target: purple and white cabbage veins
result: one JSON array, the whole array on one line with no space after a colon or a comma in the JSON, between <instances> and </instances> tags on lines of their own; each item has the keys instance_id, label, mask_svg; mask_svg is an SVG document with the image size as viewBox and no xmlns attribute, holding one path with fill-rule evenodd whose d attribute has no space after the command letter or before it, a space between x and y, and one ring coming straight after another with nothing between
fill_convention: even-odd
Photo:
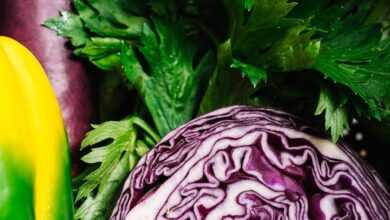
<instances>
[{"instance_id":1,"label":"purple and white cabbage veins","mask_svg":"<svg viewBox=\"0 0 390 220\"><path fill-rule=\"evenodd\" d=\"M195 119L171 132L152 150L140 160L126 181L120 197L110 219L121 220L164 220L168 219L189 220L289 220L358 220L390 220L390 194L380 177L354 153L342 143L334 144L323 135L292 115L283 112L267 109L239 106L235 106L221 109Z\"/></svg>"}]
</instances>

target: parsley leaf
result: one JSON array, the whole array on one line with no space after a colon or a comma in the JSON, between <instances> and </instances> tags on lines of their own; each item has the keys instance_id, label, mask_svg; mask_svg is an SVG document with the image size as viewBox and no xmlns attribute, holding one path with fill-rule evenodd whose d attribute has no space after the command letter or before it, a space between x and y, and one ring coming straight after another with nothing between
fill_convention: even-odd
<instances>
[{"instance_id":1,"label":"parsley leaf","mask_svg":"<svg viewBox=\"0 0 390 220\"><path fill-rule=\"evenodd\" d=\"M199 114L203 114L214 110L223 107L234 105L250 105L255 106L260 104L259 100L251 96L257 91L247 80L240 76L239 72L231 70L226 70L217 69L213 74L212 78L210 79L208 87L200 105Z\"/></svg>"},{"instance_id":2,"label":"parsley leaf","mask_svg":"<svg viewBox=\"0 0 390 220\"><path fill-rule=\"evenodd\" d=\"M308 22L303 19L292 18L288 17L289 12L295 7L296 3L290 2L286 0L255 0L251 1L231 0L226 0L225 3L230 16L230 35L233 57L243 58L250 64L255 65L264 69L270 69L280 71L300 70L311 66L319 52L320 45L318 40L312 40L313 31L307 28Z\"/></svg>"},{"instance_id":3,"label":"parsley leaf","mask_svg":"<svg viewBox=\"0 0 390 220\"><path fill-rule=\"evenodd\" d=\"M60 17L49 20L44 24L55 30L59 34L69 38L76 48L74 53L87 59L103 70L120 72L126 76L130 85L135 87L150 113L160 134L164 134L181 124L189 120L198 113L200 100L200 112L229 104L264 104L264 100L272 100L272 106L282 107L286 103L290 103L312 99L312 105L307 107L313 112L315 96L322 82L326 82L330 91L347 97L345 115L349 117L356 116L379 119L390 117L390 92L389 68L390 40L386 39L383 27L375 22L384 17L387 10L376 5L377 1L366 1L348 0L342 1L320 0L316 2L305 0L224 0L211 2L206 0L186 1L159 0L155 1L127 0L74 0L75 13L61 12ZM287 95L294 85L290 80L281 86L289 91L275 91L275 85L281 85L273 80L280 78L290 78L291 73L293 80L307 81L317 89L315 93L306 96L292 97ZM341 123L327 123L333 137L339 136ZM299 73L306 71L326 79L314 79ZM338 95L328 96L329 103L339 103ZM255 88L251 88L240 76L234 77L230 74L242 74ZM304 93L309 93L314 89L299 88ZM342 85L350 90L337 90ZM214 71L209 84L205 83ZM326 115L328 107L321 111ZM214 54L218 61L214 64Z\"/></svg>"},{"instance_id":4,"label":"parsley leaf","mask_svg":"<svg viewBox=\"0 0 390 220\"><path fill-rule=\"evenodd\" d=\"M51 18L45 21L43 25L55 31L58 35L63 36L69 38L73 46L77 47L85 44L88 39L88 35L85 31L82 23L80 17L70 12L65 11L61 11L60 16Z\"/></svg>"},{"instance_id":5,"label":"parsley leaf","mask_svg":"<svg viewBox=\"0 0 390 220\"><path fill-rule=\"evenodd\" d=\"M80 18L83 22L85 27L90 31L100 36L108 37L112 37L129 38L138 36L142 31L143 24L147 21L142 17L138 16L127 10L123 7L120 6L126 3L122 0L113 1L101 0L73 0L73 3Z\"/></svg>"},{"instance_id":6,"label":"parsley leaf","mask_svg":"<svg viewBox=\"0 0 390 220\"><path fill-rule=\"evenodd\" d=\"M223 44L219 45L218 52L217 51L218 59L217 57L218 62L210 79L205 93L201 101L198 114L203 114L214 110L218 108L239 104L244 105L258 105L258 100L252 97L256 91L257 79L258 77L257 72L262 70L244 63L237 60L236 65L230 64L231 60L231 43L228 41ZM245 69L248 73L248 68L252 79L252 84L245 78L246 74L241 74L242 78L237 70L234 69ZM265 72L262 73L263 79L264 81L267 77Z\"/></svg>"},{"instance_id":7,"label":"parsley leaf","mask_svg":"<svg viewBox=\"0 0 390 220\"><path fill-rule=\"evenodd\" d=\"M201 46L187 34L187 23L183 21L168 21L162 18L150 18L150 22L146 22L147 19L133 14L141 14L140 10L135 13L123 6L124 1L89 1L75 0L74 4L78 15L72 18L78 22L76 27L73 23L67 24L67 17L62 15L53 19L68 25L48 25L59 34L72 39L77 37L66 33L69 28L91 32L82 43L73 44L76 48L74 53L85 58L103 70L123 72L130 84L134 86L140 94L152 117L160 134L164 135L181 124L189 120L196 114L202 88L212 71L213 65L213 57L211 52L199 56Z\"/></svg>"},{"instance_id":8,"label":"parsley leaf","mask_svg":"<svg viewBox=\"0 0 390 220\"><path fill-rule=\"evenodd\" d=\"M225 0L224 3L229 19L227 40L217 45L218 49L217 52L218 60L217 69L214 73L200 107L201 113L216 109L216 108L235 104L258 105L270 105L271 101L269 97L256 95L256 86L266 87L267 80L271 71L289 71L302 69L312 65L319 51L320 45L319 40L312 40L313 31L307 31L307 27L308 23L303 19L287 18L288 13L293 9L296 4L283 0L274 1L266 0L253 0L249 1L231 0ZM232 74L241 74L249 79L253 86L251 86L240 77ZM203 17L211 17L203 14Z\"/></svg>"},{"instance_id":9,"label":"parsley leaf","mask_svg":"<svg viewBox=\"0 0 390 220\"><path fill-rule=\"evenodd\" d=\"M144 26L141 38L141 45L133 47L124 47L122 54L122 62L124 65L124 72L127 78L135 87L140 94L149 110L160 134L165 134L185 122L190 120L196 112L196 110L202 86L211 71L213 61L211 53L206 54L200 59L199 63L195 64L195 59L197 48L195 44L186 36L181 23L172 24L154 17L153 22L155 28L155 32L147 25ZM146 63L142 63L137 54L137 50L144 59Z\"/></svg>"},{"instance_id":10,"label":"parsley leaf","mask_svg":"<svg viewBox=\"0 0 390 220\"><path fill-rule=\"evenodd\" d=\"M324 39L322 43L321 51L314 64L313 67L336 82L347 86L356 94L365 100L369 108L370 115L375 118L380 119L389 115L390 107L390 40L381 40L382 34L380 24L364 25L365 20L368 16L373 3L367 2L363 4L359 4L354 1L347 1L345 4L333 6L321 13L322 17L314 20L315 24L322 28L326 28L326 32L321 35ZM334 22L329 23L329 16L335 16L330 20Z\"/></svg>"},{"instance_id":11,"label":"parsley leaf","mask_svg":"<svg viewBox=\"0 0 390 220\"><path fill-rule=\"evenodd\" d=\"M267 75L265 70L249 64L244 63L236 59L234 59L232 64L231 65L232 68L237 69L244 75L248 76L249 79L253 86L255 87L261 82L265 82L267 79Z\"/></svg>"},{"instance_id":12,"label":"parsley leaf","mask_svg":"<svg viewBox=\"0 0 390 220\"><path fill-rule=\"evenodd\" d=\"M390 41L379 41L380 37L378 27L367 27L357 31L342 34L323 44L323 49L314 66L318 70L337 82L346 85L365 100L371 110L372 116L379 119L387 113L390 109Z\"/></svg>"},{"instance_id":13,"label":"parsley leaf","mask_svg":"<svg viewBox=\"0 0 390 220\"><path fill-rule=\"evenodd\" d=\"M120 55L121 49L125 41L115 38L110 38L92 37L87 41L83 47L77 48L74 52L75 54L80 56L85 57L92 63L98 67L106 71L118 69L121 64Z\"/></svg>"},{"instance_id":14,"label":"parsley leaf","mask_svg":"<svg viewBox=\"0 0 390 220\"><path fill-rule=\"evenodd\" d=\"M82 202L75 214L75 219L98 219L109 215L111 204L118 190L131 169L135 166L139 158L145 154L159 139L150 127L142 120L136 117L132 117L119 121L109 121L102 124L93 126L94 130L88 132L86 137L82 143L81 149L91 148L91 151L81 158L86 164L98 164L97 168L85 176L81 185L78 189L76 198L76 202Z\"/></svg>"},{"instance_id":15,"label":"parsley leaf","mask_svg":"<svg viewBox=\"0 0 390 220\"><path fill-rule=\"evenodd\" d=\"M147 19L136 15L133 11L125 7L128 3L120 0L116 1L109 1L101 0L93 1L75 0L73 1L77 14L66 12L60 12L60 16L49 19L43 25L57 32L58 35L69 38L72 44L76 48L74 52L75 54L86 58L98 67L104 70L117 70L121 66L120 59L120 54L123 43L137 37L141 34L143 26ZM139 9L137 12L143 11Z\"/></svg>"},{"instance_id":16,"label":"parsley leaf","mask_svg":"<svg viewBox=\"0 0 390 220\"><path fill-rule=\"evenodd\" d=\"M324 114L325 120L325 129L330 131L331 136L333 141L336 142L343 134L345 130L349 130L349 126L347 109L346 107L347 97L342 95L337 97L333 94L331 89L326 86L322 86L320 93L318 102L317 107L315 111L315 115L319 115ZM340 101L337 103L334 101L336 100Z\"/></svg>"}]
</instances>

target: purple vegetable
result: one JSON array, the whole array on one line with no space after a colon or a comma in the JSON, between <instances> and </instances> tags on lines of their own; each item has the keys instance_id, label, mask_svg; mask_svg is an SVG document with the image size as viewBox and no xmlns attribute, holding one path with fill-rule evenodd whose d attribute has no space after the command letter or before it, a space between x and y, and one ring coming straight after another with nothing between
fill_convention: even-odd
<instances>
[{"instance_id":1,"label":"purple vegetable","mask_svg":"<svg viewBox=\"0 0 390 220\"><path fill-rule=\"evenodd\" d=\"M112 215L112 219L143 220L168 219L191 220L253 220L257 219L278 220L314 219L318 220L333 219L390 220L390 194L380 177L352 151L342 143L334 144L323 135L292 115L274 110L238 106L218 110L191 121L168 134L155 148L139 161L127 180Z\"/></svg>"},{"instance_id":2,"label":"purple vegetable","mask_svg":"<svg viewBox=\"0 0 390 220\"><path fill-rule=\"evenodd\" d=\"M12 37L22 43L30 49L39 60L43 66L53 86L60 103L72 150L76 152L81 141L89 127L93 114L90 85L86 74L86 70L84 66L81 62L71 59L71 51L65 47L66 40L57 36L54 32L40 25L47 19L58 15L58 10L68 10L70 5L70 0L2 0L0 10L0 35L4 35Z\"/></svg>"}]
</instances>

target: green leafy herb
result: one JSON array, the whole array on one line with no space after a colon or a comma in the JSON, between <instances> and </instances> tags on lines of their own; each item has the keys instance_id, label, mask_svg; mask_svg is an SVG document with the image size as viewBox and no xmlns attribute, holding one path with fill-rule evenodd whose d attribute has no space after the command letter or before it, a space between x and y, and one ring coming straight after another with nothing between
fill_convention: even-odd
<instances>
[{"instance_id":1,"label":"green leafy herb","mask_svg":"<svg viewBox=\"0 0 390 220\"><path fill-rule=\"evenodd\" d=\"M231 54L231 46L230 39L224 43L219 45L217 55L218 53L218 63L213 73L201 102L198 114L203 114L219 108L234 105L259 105L259 100L252 97L256 91L256 87L259 82L264 80L265 81L267 77L266 73L261 69L251 65L246 64L237 60L230 65L232 59ZM239 71L245 69L246 72L242 72L242 78ZM250 79L251 83L244 78L246 77ZM227 97L226 94L230 94Z\"/></svg>"},{"instance_id":2,"label":"green leafy herb","mask_svg":"<svg viewBox=\"0 0 390 220\"><path fill-rule=\"evenodd\" d=\"M55 31L60 35L69 38L73 46L76 46L75 54L86 58L95 65L104 70L118 70L121 65L120 60L120 53L123 43L139 36L142 32L142 28L146 20L134 14L133 11L126 7L127 3L124 1L107 1L103 0L91 1L75 0L73 1L77 14L66 12L60 12L60 16L45 21L43 25Z\"/></svg>"},{"instance_id":3,"label":"green leafy herb","mask_svg":"<svg viewBox=\"0 0 390 220\"><path fill-rule=\"evenodd\" d=\"M231 65L232 68L237 69L244 75L248 77L253 86L255 87L261 82L265 82L267 78L267 76L265 70L254 66L249 64L244 63L238 60L234 59L232 64Z\"/></svg>"},{"instance_id":4,"label":"green leafy herb","mask_svg":"<svg viewBox=\"0 0 390 220\"><path fill-rule=\"evenodd\" d=\"M73 0L74 5L78 13L80 18L83 22L85 27L90 31L100 36L108 37L112 37L129 38L138 36L142 32L142 28L145 22L146 22L144 18L134 14L129 10L124 7L125 1L117 0L119 1L95 0L94 1L90 0L86 1L82 0Z\"/></svg>"},{"instance_id":5,"label":"green leafy herb","mask_svg":"<svg viewBox=\"0 0 390 220\"><path fill-rule=\"evenodd\" d=\"M88 40L83 47L81 47L75 50L75 54L84 57L88 58L90 62L94 64L100 68L108 71L117 69L121 65L120 56L120 52L122 47L125 42L122 40L114 38L107 38L93 37Z\"/></svg>"},{"instance_id":6,"label":"green leafy herb","mask_svg":"<svg viewBox=\"0 0 390 220\"><path fill-rule=\"evenodd\" d=\"M363 28L355 31L341 34L331 40L324 42L322 51L315 64L314 67L335 81L342 84L346 85L365 100L369 107L373 117L380 119L380 118L389 114L390 104L390 41L380 41L380 32L377 26Z\"/></svg>"},{"instance_id":7,"label":"green leafy herb","mask_svg":"<svg viewBox=\"0 0 390 220\"><path fill-rule=\"evenodd\" d=\"M152 116L160 134L165 134L182 124L191 119L196 112L197 101L200 94L200 89L204 80L208 78L207 74L211 72L212 62L211 54L205 54L196 65L195 58L197 50L196 46L187 38L180 22L173 25L156 18L153 21L155 32L147 25L144 26L140 41L141 46L131 48L126 46L122 54L122 61L124 65L124 72L129 81L135 86L142 97ZM138 50L145 60L147 67L143 67L141 62L136 54Z\"/></svg>"},{"instance_id":8,"label":"green leafy herb","mask_svg":"<svg viewBox=\"0 0 390 220\"><path fill-rule=\"evenodd\" d=\"M91 151L81 158L87 164L99 165L98 167L86 175L83 179L82 183L77 192L76 202L82 202L75 214L75 219L105 219L109 213L116 194L121 185L140 157L146 153L160 139L147 124L142 120L136 117L131 117L121 121L109 121L102 124L93 126L94 130L90 131L82 143L81 149L91 148Z\"/></svg>"},{"instance_id":9,"label":"green leafy herb","mask_svg":"<svg viewBox=\"0 0 390 220\"><path fill-rule=\"evenodd\" d=\"M319 115L324 114L325 120L325 129L330 130L331 136L333 141L336 142L343 134L343 132L349 130L349 126L347 109L346 107L347 97L343 96L339 96L337 97L331 93L333 92L328 88L330 87L323 86L320 92L318 103L315 111L315 115ZM336 104L336 100L340 101Z\"/></svg>"},{"instance_id":10,"label":"green leafy herb","mask_svg":"<svg viewBox=\"0 0 390 220\"><path fill-rule=\"evenodd\" d=\"M85 31L82 23L80 17L72 13L65 11L61 11L59 17L55 17L45 21L43 25L57 32L58 35L63 36L69 38L73 46L77 47L85 44L88 39L88 35Z\"/></svg>"},{"instance_id":11,"label":"green leafy herb","mask_svg":"<svg viewBox=\"0 0 390 220\"><path fill-rule=\"evenodd\" d=\"M266 69L271 69L281 71L299 70L310 67L318 54L320 46L319 41L311 38L314 32L308 28L308 22L303 19L292 18L288 17L289 12L295 7L296 3L285 0L254 0L250 1L232 0L226 0L225 3L230 16L230 35L233 57L244 57L248 63Z\"/></svg>"},{"instance_id":12,"label":"green leafy herb","mask_svg":"<svg viewBox=\"0 0 390 220\"><path fill-rule=\"evenodd\" d=\"M252 97L257 89L241 76L238 72L230 70L223 70L217 69L213 74L213 75L209 82L208 88L204 96L200 105L199 114L203 114L209 112L218 108L225 107L233 105L248 105L257 106L261 103L259 99ZM224 94L230 94L228 95L224 97Z\"/></svg>"},{"instance_id":13,"label":"green leafy herb","mask_svg":"<svg viewBox=\"0 0 390 220\"><path fill-rule=\"evenodd\" d=\"M368 1L358 5L355 1L346 1L341 4L334 5L323 10L317 17L313 19L313 24L326 31L319 34L323 39L323 41L320 53L313 67L336 82L349 87L353 92L361 97L367 104L369 108L369 116L379 119L389 115L390 103L390 40L382 40L381 24L365 24L375 6L375 1Z\"/></svg>"},{"instance_id":14,"label":"green leafy herb","mask_svg":"<svg viewBox=\"0 0 390 220\"><path fill-rule=\"evenodd\" d=\"M75 12L61 12L60 17L51 19L44 24L71 40L77 55L84 57L103 70L115 71L126 76L129 85L136 88L139 95L137 99L143 100L160 134L164 134L199 114L225 105L242 104L275 106L290 111L292 102L301 107L303 102L312 104L304 107L311 110L310 116L302 113L303 117L311 118L312 115L325 114L324 124L335 139L341 135L341 130L347 127L346 119L354 117L375 118L390 118L390 69L389 44L383 27L388 10L382 0L379 7L376 0L363 2L355 0L336 1L322 0L315 2L307 0L233 0L209 1L205 0L187 1L158 0L152 1L128 0L74 0ZM315 112L317 95L323 84L327 84L327 92L322 91L320 101ZM298 87L293 81L305 82L310 88ZM306 95L290 96L291 91ZM346 97L341 108L339 97ZM338 115L331 124L330 115ZM232 76L232 74L242 75L246 78ZM303 72L308 74L297 74Z\"/></svg>"}]
</instances>

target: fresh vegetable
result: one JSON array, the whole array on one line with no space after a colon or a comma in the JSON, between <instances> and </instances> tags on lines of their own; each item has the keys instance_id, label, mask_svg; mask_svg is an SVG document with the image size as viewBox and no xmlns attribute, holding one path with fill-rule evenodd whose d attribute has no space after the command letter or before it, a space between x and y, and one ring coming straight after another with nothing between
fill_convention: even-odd
<instances>
[{"instance_id":1,"label":"fresh vegetable","mask_svg":"<svg viewBox=\"0 0 390 220\"><path fill-rule=\"evenodd\" d=\"M386 36L384 19L388 8L379 0L361 2L356 0L335 1L321 0L315 3L305 0L290 1L286 0L219 0L210 2L205 0L187 1L106 1L74 0L75 12L63 11L60 16L46 21L45 25L54 30L59 34L70 39L76 54L86 58L102 69L116 72L128 78L127 84L136 89L147 108L159 132L163 135L200 113L235 104L244 104L262 106L273 106L297 113L311 120L320 121L335 141L348 130L352 118L362 118L386 122L390 121L390 87L389 40ZM244 76L236 78L233 74Z\"/></svg>"},{"instance_id":2,"label":"fresh vegetable","mask_svg":"<svg viewBox=\"0 0 390 220\"><path fill-rule=\"evenodd\" d=\"M145 155L133 170L125 184L111 219L198 219L291 219L366 219L385 220L390 218L390 193L378 175L342 142L333 143L317 130L313 129L296 117L286 113L270 109L236 106L218 110L195 119L171 132L159 142L156 147Z\"/></svg>"},{"instance_id":3,"label":"fresh vegetable","mask_svg":"<svg viewBox=\"0 0 390 220\"><path fill-rule=\"evenodd\" d=\"M73 210L69 154L68 144L59 106L49 81L41 65L31 52L22 45L11 38L0 36L0 150L0 219L29 220L27 219L67 220L72 219Z\"/></svg>"},{"instance_id":4,"label":"fresh vegetable","mask_svg":"<svg viewBox=\"0 0 390 220\"><path fill-rule=\"evenodd\" d=\"M95 169L86 172L85 176L80 177L81 183L78 183L79 187L77 193L76 201L81 203L80 207L75 214L75 219L87 220L106 219L110 216L116 197L120 191L121 187L129 172L135 165L139 159L143 155L156 144L159 138L151 128L141 119L133 116L121 121L109 121L99 125L93 125L94 129L88 133L82 144L82 149L91 148L90 152L81 158L83 162L92 165L99 165Z\"/></svg>"},{"instance_id":5,"label":"fresh vegetable","mask_svg":"<svg viewBox=\"0 0 390 220\"><path fill-rule=\"evenodd\" d=\"M201 54L198 58L200 49L193 39L186 37L185 22L178 21L174 26L170 21L156 17L152 19L151 24L147 23L145 18L129 13L114 2L91 2L87 4L83 1L74 1L75 7L80 12L80 17L68 12L61 12L61 17L48 20L45 25L55 30L60 34L71 38L72 44L79 47L74 53L88 58L93 63L104 70L116 70L124 73L128 80L138 91L150 112L160 134L164 134L181 124L191 119L196 112L196 108L201 92L201 88L206 84L208 77L206 73L211 71L213 60L210 53ZM90 29L100 33L102 37L96 37L90 38L83 27L84 22ZM140 37L139 47L131 47L124 39L134 37ZM120 23L130 28L115 28L111 22ZM107 7L116 12L108 12Z\"/></svg>"},{"instance_id":6,"label":"fresh vegetable","mask_svg":"<svg viewBox=\"0 0 390 220\"><path fill-rule=\"evenodd\" d=\"M81 141L84 137L85 133L90 129L90 124L95 111L92 99L91 86L87 76L86 67L82 62L71 57L71 51L65 45L66 41L58 37L51 31L41 25L46 20L51 17L56 15L58 10L68 10L70 7L70 0L36 0L32 1L16 0L2 0L0 10L0 34L14 38L31 50L43 66L55 91L60 104L69 140L73 153L77 154Z\"/></svg>"}]
</instances>

